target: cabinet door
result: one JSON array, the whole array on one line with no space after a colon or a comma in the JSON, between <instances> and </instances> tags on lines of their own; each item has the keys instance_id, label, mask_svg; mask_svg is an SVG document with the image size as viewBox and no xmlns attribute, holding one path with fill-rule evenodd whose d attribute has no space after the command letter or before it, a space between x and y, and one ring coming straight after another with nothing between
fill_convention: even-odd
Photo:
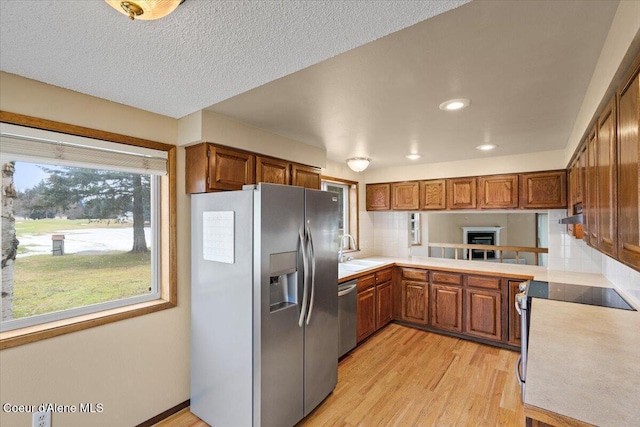
<instances>
[{"instance_id":1,"label":"cabinet door","mask_svg":"<svg viewBox=\"0 0 640 427\"><path fill-rule=\"evenodd\" d=\"M618 257L620 261L640 271L640 220L639 183L640 175L639 171L640 163L640 79L638 72L640 65L636 62L635 72L625 85L620 89L619 100L619 127L620 131L618 135L618 191L619 195L618 204Z\"/></svg>"},{"instance_id":2,"label":"cabinet door","mask_svg":"<svg viewBox=\"0 0 640 427\"><path fill-rule=\"evenodd\" d=\"M501 293L497 292L473 289L465 289L466 311L466 320L465 325L466 333L470 335L493 340L501 340L502 334L501 321L502 323L501 308Z\"/></svg>"},{"instance_id":3,"label":"cabinet door","mask_svg":"<svg viewBox=\"0 0 640 427\"><path fill-rule=\"evenodd\" d=\"M519 193L520 201L520 207L527 209L564 209L567 207L566 188L566 170L522 174L520 176L520 189Z\"/></svg>"},{"instance_id":4,"label":"cabinet door","mask_svg":"<svg viewBox=\"0 0 640 427\"><path fill-rule=\"evenodd\" d=\"M392 321L393 315L392 284L393 282L389 281L376 287L377 304L376 329L379 329Z\"/></svg>"},{"instance_id":5,"label":"cabinet door","mask_svg":"<svg viewBox=\"0 0 640 427\"><path fill-rule=\"evenodd\" d=\"M509 304L508 309L509 322L508 326L509 330L508 337L508 344L519 347L521 344L521 327L520 316L515 308L515 297L519 292L519 286L522 281L508 280L508 288L509 292L508 297Z\"/></svg>"},{"instance_id":6,"label":"cabinet door","mask_svg":"<svg viewBox=\"0 0 640 427\"><path fill-rule=\"evenodd\" d=\"M255 184L255 156L251 154L235 150L213 146L209 146L209 157L208 190L241 190L243 185L251 184Z\"/></svg>"},{"instance_id":7,"label":"cabinet door","mask_svg":"<svg viewBox=\"0 0 640 427\"><path fill-rule=\"evenodd\" d=\"M587 152L586 185L587 202L585 207L586 217L586 226L585 241L594 247L597 247L598 235L598 220L597 197L597 147L598 143L595 130L595 128L590 134L587 144Z\"/></svg>"},{"instance_id":8,"label":"cabinet door","mask_svg":"<svg viewBox=\"0 0 640 427\"><path fill-rule=\"evenodd\" d=\"M477 205L477 192L477 182L475 177L468 178L446 179L447 187L447 209L475 209Z\"/></svg>"},{"instance_id":9,"label":"cabinet door","mask_svg":"<svg viewBox=\"0 0 640 427\"><path fill-rule=\"evenodd\" d=\"M372 287L367 290L357 294L357 321L356 325L357 333L357 341L359 342L371 335L376 329L376 302L375 287Z\"/></svg>"},{"instance_id":10,"label":"cabinet door","mask_svg":"<svg viewBox=\"0 0 640 427\"><path fill-rule=\"evenodd\" d=\"M291 181L290 175L291 163L282 160L259 156L256 156L256 181L259 182L272 183L285 185L289 185Z\"/></svg>"},{"instance_id":11,"label":"cabinet door","mask_svg":"<svg viewBox=\"0 0 640 427\"><path fill-rule=\"evenodd\" d=\"M585 181L586 163L586 149L583 149L578 156L577 165L576 188L575 203L582 202L584 205L585 197L585 191L586 185Z\"/></svg>"},{"instance_id":12,"label":"cabinet door","mask_svg":"<svg viewBox=\"0 0 640 427\"><path fill-rule=\"evenodd\" d=\"M458 332L462 332L462 288L458 287L436 284L431 284L431 325L436 328Z\"/></svg>"},{"instance_id":13,"label":"cabinet door","mask_svg":"<svg viewBox=\"0 0 640 427\"><path fill-rule=\"evenodd\" d=\"M389 210L391 206L390 203L390 184L366 184L366 211L385 210Z\"/></svg>"},{"instance_id":14,"label":"cabinet door","mask_svg":"<svg viewBox=\"0 0 640 427\"><path fill-rule=\"evenodd\" d=\"M185 190L186 194L203 193L207 192L208 186L208 144L204 143L190 146L185 148Z\"/></svg>"},{"instance_id":15,"label":"cabinet door","mask_svg":"<svg viewBox=\"0 0 640 427\"><path fill-rule=\"evenodd\" d=\"M597 176L598 224L598 249L606 254L615 257L617 252L616 205L616 116L614 100L612 100L599 119L597 134L598 141L597 150L597 156L598 172Z\"/></svg>"},{"instance_id":16,"label":"cabinet door","mask_svg":"<svg viewBox=\"0 0 640 427\"><path fill-rule=\"evenodd\" d=\"M428 324L428 284L419 282L409 281L402 281L402 306L403 320L410 322L422 324Z\"/></svg>"},{"instance_id":17,"label":"cabinet door","mask_svg":"<svg viewBox=\"0 0 640 427\"><path fill-rule=\"evenodd\" d=\"M320 169L313 167L301 165L293 163L291 168L292 168L291 184L295 186L300 186L305 188L314 189L321 189L321 178Z\"/></svg>"},{"instance_id":18,"label":"cabinet door","mask_svg":"<svg viewBox=\"0 0 640 427\"><path fill-rule=\"evenodd\" d=\"M395 183L391 184L392 198L392 210L415 210L419 209L419 182L403 182L401 183Z\"/></svg>"},{"instance_id":19,"label":"cabinet door","mask_svg":"<svg viewBox=\"0 0 640 427\"><path fill-rule=\"evenodd\" d=\"M568 179L567 188L567 215L571 216L574 214L573 207L575 203L577 179L577 157L568 169L567 174L567 181ZM568 235L574 235L574 224L567 224Z\"/></svg>"},{"instance_id":20,"label":"cabinet door","mask_svg":"<svg viewBox=\"0 0 640 427\"><path fill-rule=\"evenodd\" d=\"M425 210L442 210L446 209L446 180L430 180L420 182L420 209Z\"/></svg>"},{"instance_id":21,"label":"cabinet door","mask_svg":"<svg viewBox=\"0 0 640 427\"><path fill-rule=\"evenodd\" d=\"M518 207L518 175L513 174L511 175L483 176L478 178L479 195L478 200L478 207L482 209L489 209L494 208L505 209Z\"/></svg>"}]
</instances>

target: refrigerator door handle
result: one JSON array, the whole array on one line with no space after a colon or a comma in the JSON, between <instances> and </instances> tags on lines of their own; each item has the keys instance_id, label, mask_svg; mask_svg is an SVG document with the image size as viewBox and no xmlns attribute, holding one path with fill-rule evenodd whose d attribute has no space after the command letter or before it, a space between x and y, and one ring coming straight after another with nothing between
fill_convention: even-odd
<instances>
[{"instance_id":1,"label":"refrigerator door handle","mask_svg":"<svg viewBox=\"0 0 640 427\"><path fill-rule=\"evenodd\" d=\"M311 231L307 227L307 233L309 245L309 254L311 262L311 290L310 295L309 310L307 315L306 324L308 325L310 321L312 312L314 306L315 286L315 274L316 266L313 240L312 238Z\"/></svg>"},{"instance_id":2,"label":"refrigerator door handle","mask_svg":"<svg viewBox=\"0 0 640 427\"><path fill-rule=\"evenodd\" d=\"M309 267L308 263L307 250L306 244L307 246L306 232L303 236L303 231L302 226L299 231L300 247L301 247L303 263L303 295L300 313L299 321L298 323L300 327L302 327L306 316L307 304L308 284L307 275Z\"/></svg>"}]
</instances>

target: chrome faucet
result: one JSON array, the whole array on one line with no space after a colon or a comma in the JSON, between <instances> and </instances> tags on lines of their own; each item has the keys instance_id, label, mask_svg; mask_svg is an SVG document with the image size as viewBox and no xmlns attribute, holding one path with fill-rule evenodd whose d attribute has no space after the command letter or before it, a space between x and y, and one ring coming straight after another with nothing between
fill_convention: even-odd
<instances>
[{"instance_id":1,"label":"chrome faucet","mask_svg":"<svg viewBox=\"0 0 640 427\"><path fill-rule=\"evenodd\" d=\"M356 249L356 244L355 240L353 236L349 234L344 234L340 240L339 250L338 257L338 262L341 263L343 262L343 248L344 238L347 237L349 238L353 249ZM348 256L347 260L353 259L349 257Z\"/></svg>"}]
</instances>

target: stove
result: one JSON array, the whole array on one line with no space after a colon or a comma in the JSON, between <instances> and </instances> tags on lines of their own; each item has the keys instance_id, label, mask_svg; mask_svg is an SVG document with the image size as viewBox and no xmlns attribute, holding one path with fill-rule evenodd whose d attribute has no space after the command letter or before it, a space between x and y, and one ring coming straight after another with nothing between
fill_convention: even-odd
<instances>
[{"instance_id":1,"label":"stove","mask_svg":"<svg viewBox=\"0 0 640 427\"><path fill-rule=\"evenodd\" d=\"M576 303L636 311L633 307L623 299L615 289L611 288L577 285L553 282L548 282L529 280L526 292L527 297L531 297Z\"/></svg>"}]
</instances>

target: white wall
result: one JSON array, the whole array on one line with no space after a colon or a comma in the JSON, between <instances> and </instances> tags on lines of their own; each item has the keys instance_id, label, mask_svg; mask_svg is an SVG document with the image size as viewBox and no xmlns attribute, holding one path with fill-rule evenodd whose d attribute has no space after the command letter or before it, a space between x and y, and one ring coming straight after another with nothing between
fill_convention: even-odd
<instances>
[{"instance_id":1,"label":"white wall","mask_svg":"<svg viewBox=\"0 0 640 427\"><path fill-rule=\"evenodd\" d=\"M601 52L581 107L568 140L564 156L564 163L567 164L588 128L594 116L606 103L614 92L619 80L630 65L635 55L627 55L628 51L635 52L640 44L640 1L622 0L619 5ZM613 80L615 87L609 87Z\"/></svg>"},{"instance_id":2,"label":"white wall","mask_svg":"<svg viewBox=\"0 0 640 427\"><path fill-rule=\"evenodd\" d=\"M365 170L364 174L365 182L369 183L446 178L486 175L509 173L538 171L560 169L566 168L566 163L564 159L564 150L556 150L518 155L488 157L451 162L435 163L389 168L375 168Z\"/></svg>"},{"instance_id":3,"label":"white wall","mask_svg":"<svg viewBox=\"0 0 640 427\"><path fill-rule=\"evenodd\" d=\"M189 398L190 246L189 199L184 193L184 150L179 149L177 171L177 223L178 305L174 308L0 351L0 394L2 403L29 404L52 403L77 405L81 402L103 403L105 411L99 414L53 414L52 425L70 427L136 425L184 401ZM176 143L177 120L44 84L10 74L0 73L0 109L7 111L168 143ZM0 411L0 426L30 426L30 414L8 414Z\"/></svg>"}]
</instances>

